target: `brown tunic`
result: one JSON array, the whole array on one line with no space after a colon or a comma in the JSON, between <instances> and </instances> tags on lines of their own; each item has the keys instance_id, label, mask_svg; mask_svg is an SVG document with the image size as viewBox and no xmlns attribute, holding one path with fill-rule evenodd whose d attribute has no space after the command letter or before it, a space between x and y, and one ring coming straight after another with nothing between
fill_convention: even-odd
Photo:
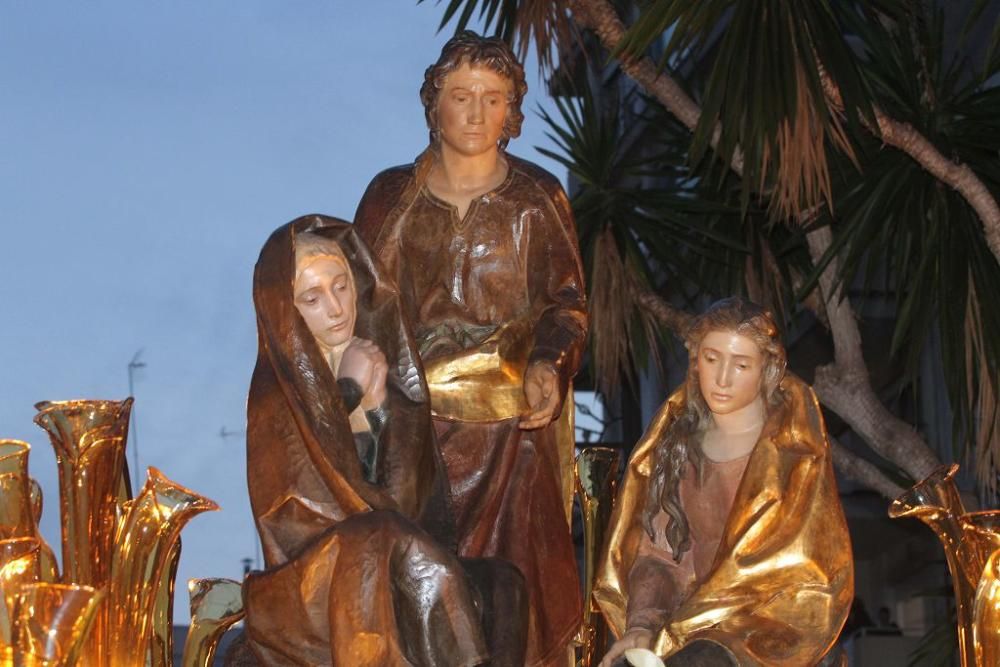
<instances>
[{"instance_id":1,"label":"brown tunic","mask_svg":"<svg viewBox=\"0 0 1000 667\"><path fill-rule=\"evenodd\" d=\"M706 579L713 565L737 491L750 454L725 462L715 462L705 458L703 466L703 480L699 486L695 467L689 463L680 484L680 499L689 523L691 546L677 563L665 535L669 517L662 509L653 520L654 538L643 531L635 562L629 576L629 589L632 593L628 599L627 628L640 627L655 631L664 625L672 612Z\"/></svg>"},{"instance_id":2,"label":"brown tunic","mask_svg":"<svg viewBox=\"0 0 1000 667\"><path fill-rule=\"evenodd\" d=\"M417 164L384 171L372 181L360 205L354 225L398 283L406 314L410 316L423 364L475 349L503 327L523 321L529 334L526 364L543 359L556 367L563 397L578 367L586 333L586 314L582 271L572 217L565 194L554 177L528 162L506 155L510 169L502 185L473 201L461 220L454 207L434 196L422 181L432 155L426 153ZM476 424L438 409L432 389L436 429L449 480L456 517L460 556L495 556L512 561L526 577L530 603L528 665L553 663L579 628L581 604L572 540L562 497L559 454L555 446L556 423L535 431L519 431L516 416ZM520 391L521 375L507 374ZM482 400L482 395L469 395L468 401Z\"/></svg>"}]
</instances>

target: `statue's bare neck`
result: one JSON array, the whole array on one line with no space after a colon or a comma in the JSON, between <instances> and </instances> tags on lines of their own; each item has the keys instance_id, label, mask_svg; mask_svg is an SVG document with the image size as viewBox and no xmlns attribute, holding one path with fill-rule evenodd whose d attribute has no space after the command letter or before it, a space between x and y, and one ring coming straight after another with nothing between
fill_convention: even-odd
<instances>
[{"instance_id":1,"label":"statue's bare neck","mask_svg":"<svg viewBox=\"0 0 1000 667\"><path fill-rule=\"evenodd\" d=\"M507 162L496 149L485 154L472 156L460 154L446 146L442 146L438 159L428 175L426 185L436 197L455 206L459 219L464 218L473 200L499 187L507 177L509 167Z\"/></svg>"},{"instance_id":2,"label":"statue's bare neck","mask_svg":"<svg viewBox=\"0 0 1000 667\"><path fill-rule=\"evenodd\" d=\"M741 409L727 414L713 413L713 424L705 433L701 443L702 451L707 458L717 462L724 462L745 456L751 452L759 439L765 420L765 411L763 398L758 396L757 400Z\"/></svg>"}]
</instances>

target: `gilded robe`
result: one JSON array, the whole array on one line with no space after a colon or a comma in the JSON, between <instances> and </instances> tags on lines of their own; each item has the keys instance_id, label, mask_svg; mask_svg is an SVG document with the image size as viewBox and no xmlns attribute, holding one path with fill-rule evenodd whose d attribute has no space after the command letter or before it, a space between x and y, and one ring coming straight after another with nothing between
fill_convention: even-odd
<instances>
[{"instance_id":1,"label":"gilded robe","mask_svg":"<svg viewBox=\"0 0 1000 667\"><path fill-rule=\"evenodd\" d=\"M802 667L815 665L835 642L853 599L853 564L849 537L834 478L824 422L812 388L789 374L781 383L784 404L771 412L740 479L712 564L672 606L666 622L657 628L655 652L665 658L694 640L708 640L724 646L740 666ZM655 449L686 400L683 386L665 403L632 454L611 520L609 538L597 576L594 595L617 637L626 632L630 577L641 578L646 588L654 579L634 572L643 543L649 540L642 523ZM666 573L660 585L671 586L677 580Z\"/></svg>"},{"instance_id":2,"label":"gilded robe","mask_svg":"<svg viewBox=\"0 0 1000 667\"><path fill-rule=\"evenodd\" d=\"M532 164L505 154L510 169L502 185L474 200L461 220L454 206L437 198L426 186L425 175L434 159L429 150L413 165L390 169L376 176L364 194L354 224L400 288L404 312L409 317L427 375L436 430L450 484L461 556L495 556L512 562L526 578L530 605L527 665L550 664L565 656L565 647L580 627L581 603L566 503L572 480L572 409L568 399L560 419L537 431L520 431L517 417L528 410L523 394L523 372L530 363L547 360L557 370L559 388L565 398L579 365L586 334L587 318L582 270L570 205L556 178Z\"/></svg>"}]
</instances>

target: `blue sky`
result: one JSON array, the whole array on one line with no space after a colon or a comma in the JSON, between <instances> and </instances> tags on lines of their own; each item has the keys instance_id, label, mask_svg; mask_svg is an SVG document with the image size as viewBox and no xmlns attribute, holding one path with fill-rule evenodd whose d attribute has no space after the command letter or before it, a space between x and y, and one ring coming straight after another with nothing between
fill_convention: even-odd
<instances>
[{"instance_id":1,"label":"blue sky","mask_svg":"<svg viewBox=\"0 0 1000 667\"><path fill-rule=\"evenodd\" d=\"M140 348L146 366L134 376L140 466L157 465L167 476L217 501L224 510L195 518L184 532L184 550L178 578L177 620L187 622L186 579L190 577L241 576L240 558L255 556L255 538L246 491L243 432L247 389L256 353L256 332L251 297L251 272L261 245L274 227L311 211L350 218L368 181L382 168L411 161L425 145L427 133L417 92L426 66L435 59L448 35L436 31L443 7L411 0L336 1L332 0L1 0L0 17L0 437L24 439L33 445L30 468L47 492L43 531L58 552L58 503L54 459L47 437L32 422L35 401L75 398L124 398L128 389L127 363ZM540 101L536 68L530 62L525 131L510 149L563 177L562 170L533 149L550 143L534 110ZM220 437L222 427L237 435Z\"/></svg>"}]
</instances>

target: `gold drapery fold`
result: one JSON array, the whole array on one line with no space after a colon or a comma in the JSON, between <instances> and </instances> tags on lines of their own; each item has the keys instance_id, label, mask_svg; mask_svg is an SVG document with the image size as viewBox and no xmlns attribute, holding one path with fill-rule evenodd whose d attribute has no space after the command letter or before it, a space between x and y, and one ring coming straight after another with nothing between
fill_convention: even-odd
<instances>
[{"instance_id":1,"label":"gold drapery fold","mask_svg":"<svg viewBox=\"0 0 1000 667\"><path fill-rule=\"evenodd\" d=\"M532 344L532 322L528 319L521 319L504 326L480 344L474 347L438 357L426 363L425 374L430 394L432 411L435 416L443 419L471 422L496 422L520 416L529 410L523 391L523 378Z\"/></svg>"}]
</instances>

